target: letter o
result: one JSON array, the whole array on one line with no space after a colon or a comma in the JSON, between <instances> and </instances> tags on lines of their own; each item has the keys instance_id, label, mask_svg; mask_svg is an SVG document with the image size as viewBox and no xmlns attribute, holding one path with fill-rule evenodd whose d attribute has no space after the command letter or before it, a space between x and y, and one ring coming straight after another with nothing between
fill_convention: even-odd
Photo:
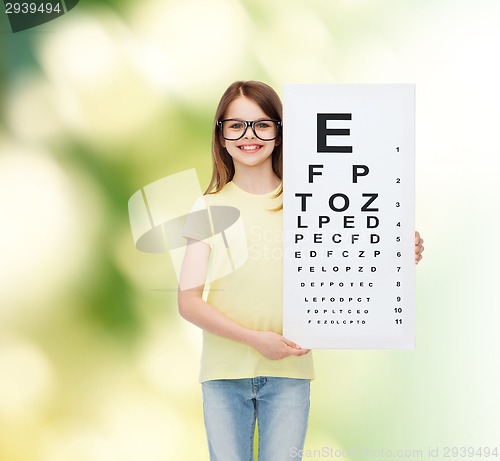
<instances>
[{"instance_id":1,"label":"letter o","mask_svg":"<svg viewBox=\"0 0 500 461\"><path fill-rule=\"evenodd\" d=\"M332 195L329 200L329 207L330 207L332 211L338 212L342 212L347 210L348 209L350 204L349 199L346 195L341 193L337 193ZM344 201L344 205L340 208L336 207L334 202L337 197L341 197Z\"/></svg>"}]
</instances>

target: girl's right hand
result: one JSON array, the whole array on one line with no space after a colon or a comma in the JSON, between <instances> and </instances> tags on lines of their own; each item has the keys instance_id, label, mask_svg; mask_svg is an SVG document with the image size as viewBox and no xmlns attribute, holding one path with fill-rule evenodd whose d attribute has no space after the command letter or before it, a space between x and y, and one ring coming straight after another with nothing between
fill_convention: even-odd
<instances>
[{"instance_id":1,"label":"girl's right hand","mask_svg":"<svg viewBox=\"0 0 500 461\"><path fill-rule=\"evenodd\" d=\"M296 344L277 333L269 331L256 331L255 340L252 346L265 357L271 360L279 360L289 356L303 356L311 351L308 349L302 349Z\"/></svg>"}]
</instances>

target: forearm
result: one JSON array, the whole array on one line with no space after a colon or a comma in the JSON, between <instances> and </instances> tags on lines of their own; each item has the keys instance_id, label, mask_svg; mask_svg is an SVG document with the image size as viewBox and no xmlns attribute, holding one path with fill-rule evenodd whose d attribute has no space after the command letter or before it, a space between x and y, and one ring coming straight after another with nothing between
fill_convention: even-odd
<instances>
[{"instance_id":1,"label":"forearm","mask_svg":"<svg viewBox=\"0 0 500 461\"><path fill-rule=\"evenodd\" d=\"M213 306L206 302L199 296L193 296L189 293L179 291L179 311L182 317L206 331L225 338L250 346L267 358L273 360L278 360L292 355L297 356L308 354L309 350L305 349L301 349L298 345L279 334L271 331L260 331L247 328L230 319L224 315Z\"/></svg>"},{"instance_id":2,"label":"forearm","mask_svg":"<svg viewBox=\"0 0 500 461\"><path fill-rule=\"evenodd\" d=\"M273 360L281 359L291 355L297 356L307 354L308 350L299 348L295 343L272 331L259 331L248 328L230 319L213 306L203 300L202 295L207 272L210 248L202 242L189 241L187 246L179 284L178 299L179 312L183 318L206 331L219 336L251 347L267 358Z\"/></svg>"},{"instance_id":3,"label":"forearm","mask_svg":"<svg viewBox=\"0 0 500 461\"><path fill-rule=\"evenodd\" d=\"M212 305L204 301L201 297L191 296L186 293L180 292L178 296L178 303L180 315L186 320L204 330L208 332L255 348L256 344L257 331L245 327L227 317Z\"/></svg>"}]
</instances>

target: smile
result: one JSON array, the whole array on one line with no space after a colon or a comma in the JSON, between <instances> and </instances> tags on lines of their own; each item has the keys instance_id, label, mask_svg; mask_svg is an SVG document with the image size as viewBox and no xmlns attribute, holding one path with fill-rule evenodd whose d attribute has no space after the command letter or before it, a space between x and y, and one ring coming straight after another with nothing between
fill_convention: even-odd
<instances>
[{"instance_id":1,"label":"smile","mask_svg":"<svg viewBox=\"0 0 500 461\"><path fill-rule=\"evenodd\" d=\"M240 150L242 150L246 152L254 152L258 150L263 146L260 145L253 144L249 145L244 145L238 146Z\"/></svg>"}]
</instances>

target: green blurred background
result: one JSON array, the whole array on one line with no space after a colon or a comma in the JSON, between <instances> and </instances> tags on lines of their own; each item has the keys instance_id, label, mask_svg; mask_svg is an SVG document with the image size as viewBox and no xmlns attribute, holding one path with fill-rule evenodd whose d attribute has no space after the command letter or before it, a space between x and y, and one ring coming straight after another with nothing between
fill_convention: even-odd
<instances>
[{"instance_id":1,"label":"green blurred background","mask_svg":"<svg viewBox=\"0 0 500 461\"><path fill-rule=\"evenodd\" d=\"M135 249L128 221L127 201L135 191L159 178L194 167L204 188L210 176L210 135L213 112L223 90L235 79L260 79L280 90L286 82L381 83L415 82L417 86L417 224L426 242L425 259L418 268L417 350L413 351L315 351L317 377L312 386L312 410L304 460L325 457L326 449L352 450L351 460L382 459L374 450L394 450L385 459L444 459L446 446L500 446L499 300L498 295L499 166L500 78L498 59L500 5L497 1L427 0L160 0L122 1L84 0L71 12L43 26L13 35L3 12L0 16L0 64L2 69L0 139L0 461L154 461L207 459L198 376L200 332L179 317L176 307L176 279L168 256L144 254ZM438 458L427 451L439 447Z\"/></svg>"}]
</instances>

